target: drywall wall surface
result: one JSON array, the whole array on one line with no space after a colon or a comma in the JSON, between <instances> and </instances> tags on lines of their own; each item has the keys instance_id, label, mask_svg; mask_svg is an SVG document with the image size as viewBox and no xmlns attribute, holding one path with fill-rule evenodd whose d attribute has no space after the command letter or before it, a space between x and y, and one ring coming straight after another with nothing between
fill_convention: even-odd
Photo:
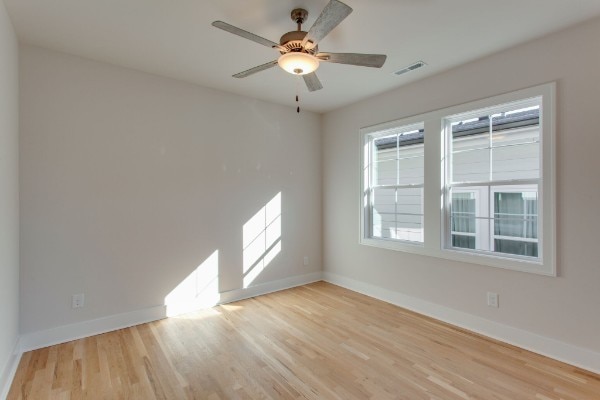
<instances>
[{"instance_id":1,"label":"drywall wall surface","mask_svg":"<svg viewBox=\"0 0 600 400\"><path fill-rule=\"evenodd\" d=\"M18 51L17 40L3 1L0 1L0 319L1 323L0 334L0 393L2 389L2 381L6 376L13 354L19 331L19 215L18 148Z\"/></svg>"},{"instance_id":2,"label":"drywall wall surface","mask_svg":"<svg viewBox=\"0 0 600 400\"><path fill-rule=\"evenodd\" d=\"M585 348L600 351L600 320L597 309L600 302L600 263L598 259L598 240L600 187L598 183L600 138L598 126L598 96L600 92L600 49L587 44L600 36L600 20L596 19L568 30L533 41L387 93L326 114L323 119L324 140L323 161L324 271L381 287ZM537 85L557 81L557 262L559 277L554 278L478 265L463 263L359 245L360 128ZM500 308L486 306L486 291L500 293Z\"/></svg>"},{"instance_id":3,"label":"drywall wall surface","mask_svg":"<svg viewBox=\"0 0 600 400\"><path fill-rule=\"evenodd\" d=\"M21 49L21 128L22 330L23 334L165 304L167 298L182 299L201 297L215 287L226 292L321 270L321 214L320 115L308 112L297 114L297 110L25 45ZM85 293L84 307L72 309L71 295Z\"/></svg>"}]
</instances>

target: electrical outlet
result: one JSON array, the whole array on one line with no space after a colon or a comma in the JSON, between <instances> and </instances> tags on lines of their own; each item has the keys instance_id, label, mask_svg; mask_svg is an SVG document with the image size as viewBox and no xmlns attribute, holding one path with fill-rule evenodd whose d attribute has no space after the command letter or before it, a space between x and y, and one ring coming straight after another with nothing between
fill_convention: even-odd
<instances>
[{"instance_id":1,"label":"electrical outlet","mask_svg":"<svg viewBox=\"0 0 600 400\"><path fill-rule=\"evenodd\" d=\"M76 294L72 295L72 307L73 309L78 308L80 308L84 306L85 297L83 293L81 294Z\"/></svg>"},{"instance_id":2,"label":"electrical outlet","mask_svg":"<svg viewBox=\"0 0 600 400\"><path fill-rule=\"evenodd\" d=\"M308 256L304 256L303 264L304 266L308 266L309 264L309 258Z\"/></svg>"},{"instance_id":3,"label":"electrical outlet","mask_svg":"<svg viewBox=\"0 0 600 400\"><path fill-rule=\"evenodd\" d=\"M487 304L489 307L493 307L498 308L499 306L499 297L498 293L488 292L487 295Z\"/></svg>"}]
</instances>

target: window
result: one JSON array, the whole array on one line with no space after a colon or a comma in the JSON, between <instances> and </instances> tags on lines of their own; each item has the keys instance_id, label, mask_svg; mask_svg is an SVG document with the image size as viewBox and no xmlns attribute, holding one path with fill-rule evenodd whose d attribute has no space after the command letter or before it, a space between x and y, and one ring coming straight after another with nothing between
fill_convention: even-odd
<instances>
[{"instance_id":1,"label":"window","mask_svg":"<svg viewBox=\"0 0 600 400\"><path fill-rule=\"evenodd\" d=\"M488 109L467 112L444 119L447 147L446 162L446 208L449 230L447 248L498 253L509 256L538 258L538 231L537 200L540 181L540 126L541 96Z\"/></svg>"},{"instance_id":2,"label":"window","mask_svg":"<svg viewBox=\"0 0 600 400\"><path fill-rule=\"evenodd\" d=\"M374 132L365 136L367 153L365 169L366 188L365 195L369 209L366 216L368 223L369 236L374 238L399 241L416 242L423 242L423 195L424 173L424 136L423 123L393 127Z\"/></svg>"},{"instance_id":3,"label":"window","mask_svg":"<svg viewBox=\"0 0 600 400\"><path fill-rule=\"evenodd\" d=\"M554 198L554 84L548 84L361 129L362 146L361 227L360 240L362 244L455 260L547 275L556 275L555 259Z\"/></svg>"}]
</instances>

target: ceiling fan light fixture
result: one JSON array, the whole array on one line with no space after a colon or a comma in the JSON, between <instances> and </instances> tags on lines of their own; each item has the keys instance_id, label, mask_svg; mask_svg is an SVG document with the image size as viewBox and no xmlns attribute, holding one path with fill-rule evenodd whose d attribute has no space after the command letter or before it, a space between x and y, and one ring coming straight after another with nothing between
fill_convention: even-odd
<instances>
[{"instance_id":1,"label":"ceiling fan light fixture","mask_svg":"<svg viewBox=\"0 0 600 400\"><path fill-rule=\"evenodd\" d=\"M222 21L215 21L211 24L215 27L272 49L278 51L281 55L276 59L233 75L234 78L244 78L254 74L274 67L278 65L287 72L293 75L302 76L308 90L313 92L324 88L314 71L319 67L321 61L325 62L376 68L381 68L386 60L386 55L380 54L340 53L321 53L318 48L319 42L341 23L353 10L340 0L330 0L307 33L301 28L308 15L308 11L300 8L293 9L290 16L297 25L297 30L285 33L277 43Z\"/></svg>"},{"instance_id":2,"label":"ceiling fan light fixture","mask_svg":"<svg viewBox=\"0 0 600 400\"><path fill-rule=\"evenodd\" d=\"M296 75L305 75L314 72L319 66L319 60L310 54L301 52L290 52L280 56L278 60L278 64L281 68L290 73Z\"/></svg>"}]
</instances>

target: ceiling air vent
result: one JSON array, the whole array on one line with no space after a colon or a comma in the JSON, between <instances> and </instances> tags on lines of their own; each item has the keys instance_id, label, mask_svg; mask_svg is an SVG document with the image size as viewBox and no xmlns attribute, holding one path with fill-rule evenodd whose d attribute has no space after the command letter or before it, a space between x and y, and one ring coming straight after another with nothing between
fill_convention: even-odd
<instances>
[{"instance_id":1,"label":"ceiling air vent","mask_svg":"<svg viewBox=\"0 0 600 400\"><path fill-rule=\"evenodd\" d=\"M418 61L398 71L394 72L395 75L401 75L415 70L425 66L428 65L424 62L422 61Z\"/></svg>"}]
</instances>

